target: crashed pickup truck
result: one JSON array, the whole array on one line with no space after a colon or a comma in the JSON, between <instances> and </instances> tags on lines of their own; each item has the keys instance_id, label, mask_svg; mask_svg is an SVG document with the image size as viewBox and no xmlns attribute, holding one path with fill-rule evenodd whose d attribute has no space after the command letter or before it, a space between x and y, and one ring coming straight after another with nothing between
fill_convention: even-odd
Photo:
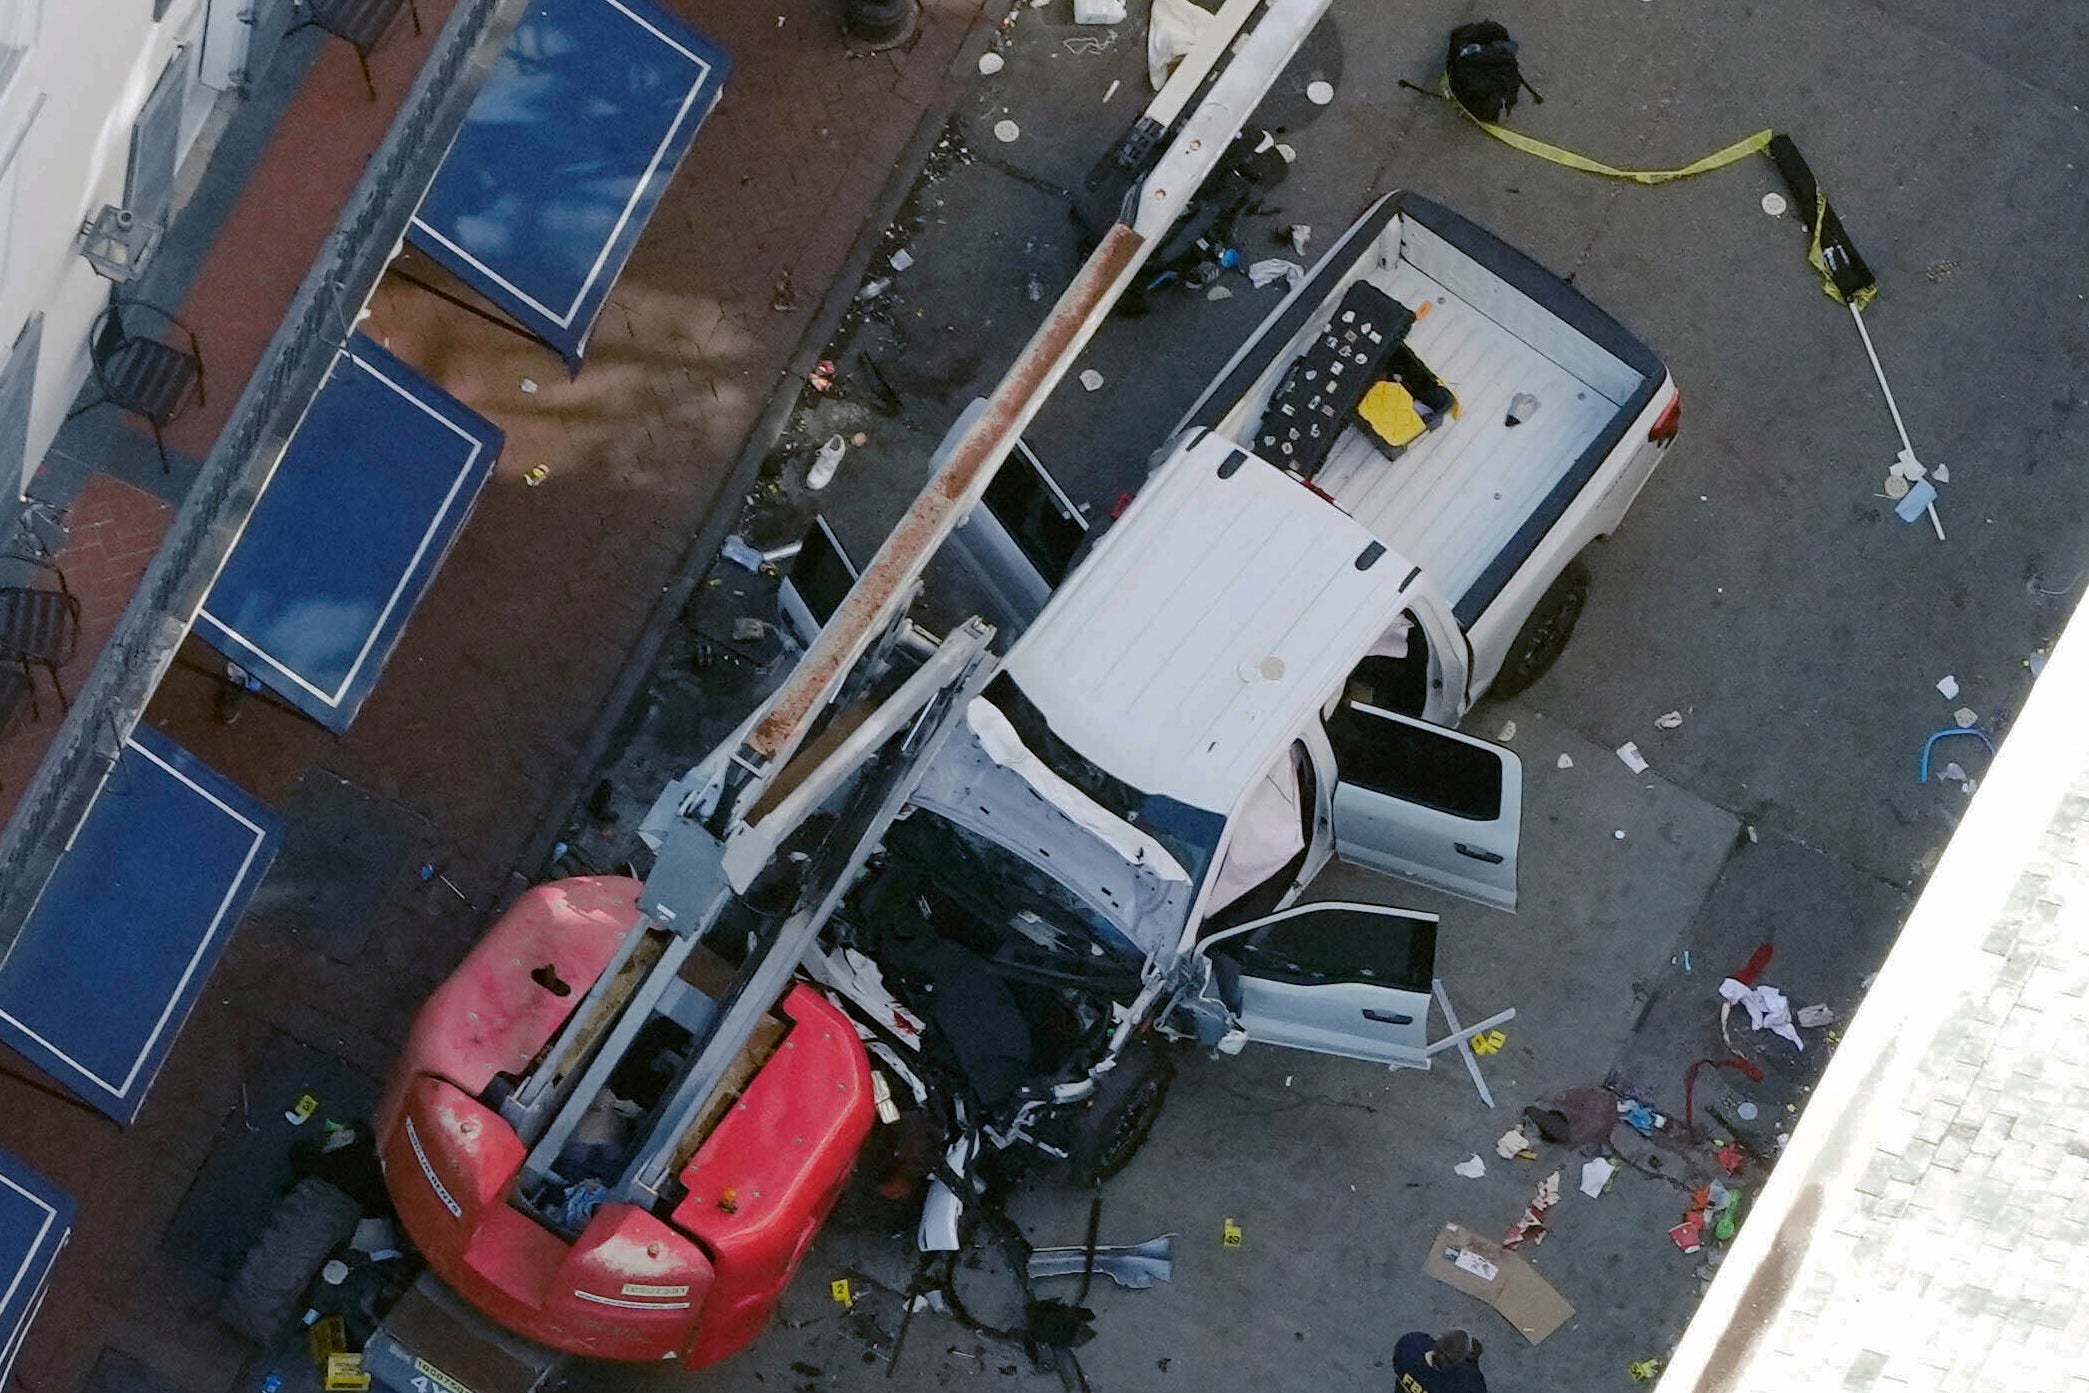
<instances>
[{"instance_id":1,"label":"crashed pickup truck","mask_svg":"<svg viewBox=\"0 0 2089 1393\"><path fill-rule=\"evenodd\" d=\"M1232 442L1307 485L1407 562L1409 599L1353 676L1382 708L1454 725L1484 693L1513 696L1541 677L1566 646L1589 591L1584 549L1619 525L1680 426L1680 395L1661 362L1636 336L1558 277L1460 216L1410 191L1381 198L1338 240L1216 376L1155 457L1155 474L1177 467L1205 432ZM950 544L1005 636L1030 624L1091 541L1086 523L1036 456L1024 448L1011 457Z\"/></svg>"}]
</instances>

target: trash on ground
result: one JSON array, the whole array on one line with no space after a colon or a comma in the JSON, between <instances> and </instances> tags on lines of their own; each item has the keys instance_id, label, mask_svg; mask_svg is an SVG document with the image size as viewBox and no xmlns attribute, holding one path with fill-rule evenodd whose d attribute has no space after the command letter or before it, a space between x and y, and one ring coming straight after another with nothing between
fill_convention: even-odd
<instances>
[{"instance_id":1,"label":"trash on ground","mask_svg":"<svg viewBox=\"0 0 2089 1393\"><path fill-rule=\"evenodd\" d=\"M1619 840L1623 840L1627 839L1627 832L1623 829L1616 829L1613 833L1614 839Z\"/></svg>"},{"instance_id":2,"label":"trash on ground","mask_svg":"<svg viewBox=\"0 0 2089 1393\"><path fill-rule=\"evenodd\" d=\"M1073 0L1073 15L1075 23L1091 25L1112 25L1123 22L1127 15L1126 0Z\"/></svg>"},{"instance_id":3,"label":"trash on ground","mask_svg":"<svg viewBox=\"0 0 2089 1393\"><path fill-rule=\"evenodd\" d=\"M1501 742L1506 744L1513 741L1518 729L1515 720L1505 720L1497 738Z\"/></svg>"},{"instance_id":4,"label":"trash on ground","mask_svg":"<svg viewBox=\"0 0 2089 1393\"><path fill-rule=\"evenodd\" d=\"M1656 1358L1650 1358L1633 1362L1628 1365L1628 1373L1634 1382L1646 1382L1657 1377L1662 1367L1662 1361ZM1766 200L1777 197L1773 194L1766 196Z\"/></svg>"},{"instance_id":5,"label":"trash on ground","mask_svg":"<svg viewBox=\"0 0 2089 1393\"><path fill-rule=\"evenodd\" d=\"M1334 99L1336 89L1325 80L1315 80L1307 84L1306 95L1311 103L1318 106L1328 106Z\"/></svg>"},{"instance_id":6,"label":"trash on ground","mask_svg":"<svg viewBox=\"0 0 2089 1393\"><path fill-rule=\"evenodd\" d=\"M1936 488L1925 479L1913 482L1907 492L1895 505L1893 512L1903 522L1912 523L1921 518L1938 496Z\"/></svg>"},{"instance_id":7,"label":"trash on ground","mask_svg":"<svg viewBox=\"0 0 2089 1393\"><path fill-rule=\"evenodd\" d=\"M1654 719L1654 725L1658 728L1664 730L1673 730L1679 728L1684 722L1683 714L1678 710L1672 710Z\"/></svg>"},{"instance_id":8,"label":"trash on ground","mask_svg":"<svg viewBox=\"0 0 2089 1393\"><path fill-rule=\"evenodd\" d=\"M995 123L992 129L996 139L1003 143L1013 143L1020 137L1021 131L1019 126L1014 120L1005 118Z\"/></svg>"},{"instance_id":9,"label":"trash on ground","mask_svg":"<svg viewBox=\"0 0 2089 1393\"><path fill-rule=\"evenodd\" d=\"M1783 993L1775 987L1760 985L1750 986L1729 977L1721 982L1718 990L1723 1002L1742 1005L1749 1015L1751 1028L1759 1030L1767 1029L1803 1050L1804 1043L1793 1023L1790 1006Z\"/></svg>"},{"instance_id":10,"label":"trash on ground","mask_svg":"<svg viewBox=\"0 0 2089 1393\"><path fill-rule=\"evenodd\" d=\"M1612 1096L1602 1088L1577 1088L1564 1091L1525 1108L1523 1114L1526 1124L1547 1142L1582 1149L1601 1141L1609 1134L1617 1115Z\"/></svg>"},{"instance_id":11,"label":"trash on ground","mask_svg":"<svg viewBox=\"0 0 2089 1393\"><path fill-rule=\"evenodd\" d=\"M832 359L821 359L816 364L814 370L807 376L808 385L818 392L825 393L833 387L838 368Z\"/></svg>"},{"instance_id":12,"label":"trash on ground","mask_svg":"<svg viewBox=\"0 0 2089 1393\"><path fill-rule=\"evenodd\" d=\"M1121 79L1113 79L1104 93L1102 100L1103 104L1108 104L1117 92L1121 86Z\"/></svg>"},{"instance_id":13,"label":"trash on ground","mask_svg":"<svg viewBox=\"0 0 2089 1393\"><path fill-rule=\"evenodd\" d=\"M856 297L859 301L867 301L876 299L890 289L893 283L890 277L880 277L867 282L859 291Z\"/></svg>"},{"instance_id":14,"label":"trash on ground","mask_svg":"<svg viewBox=\"0 0 2089 1393\"><path fill-rule=\"evenodd\" d=\"M1819 1028L1833 1023L1838 1015L1831 1006L1822 1003L1805 1006L1799 1009L1795 1016L1798 1026L1809 1028Z\"/></svg>"},{"instance_id":15,"label":"trash on ground","mask_svg":"<svg viewBox=\"0 0 2089 1393\"><path fill-rule=\"evenodd\" d=\"M989 51L981 54L978 60L978 71L983 75L993 75L1002 71L1005 66L1005 60L997 53Z\"/></svg>"},{"instance_id":16,"label":"trash on ground","mask_svg":"<svg viewBox=\"0 0 2089 1393\"><path fill-rule=\"evenodd\" d=\"M1724 1172L1730 1175L1737 1173L1745 1162L1745 1155L1741 1147L1735 1142L1729 1141L1720 1145L1715 1152L1715 1157Z\"/></svg>"},{"instance_id":17,"label":"trash on ground","mask_svg":"<svg viewBox=\"0 0 2089 1393\"><path fill-rule=\"evenodd\" d=\"M1539 398L1529 392L1519 392L1513 396L1504 416L1504 427L1516 427L1536 414L1541 404Z\"/></svg>"},{"instance_id":18,"label":"trash on ground","mask_svg":"<svg viewBox=\"0 0 2089 1393\"><path fill-rule=\"evenodd\" d=\"M1464 1161L1453 1166L1454 1173L1469 1179L1477 1179L1484 1176L1486 1169L1483 1158L1476 1153Z\"/></svg>"},{"instance_id":19,"label":"trash on ground","mask_svg":"<svg viewBox=\"0 0 2089 1393\"><path fill-rule=\"evenodd\" d=\"M1561 753L1558 757L1556 763L1557 768L1563 770L1574 768L1574 762L1571 756L1565 753Z\"/></svg>"},{"instance_id":20,"label":"trash on ground","mask_svg":"<svg viewBox=\"0 0 2089 1393\"><path fill-rule=\"evenodd\" d=\"M539 391L538 384L532 379L526 377L520 380L520 390L526 394L535 394Z\"/></svg>"},{"instance_id":21,"label":"trash on ground","mask_svg":"<svg viewBox=\"0 0 2089 1393\"><path fill-rule=\"evenodd\" d=\"M1641 754L1635 742L1628 741L1618 747L1616 753L1622 762L1635 774L1643 773L1650 767Z\"/></svg>"},{"instance_id":22,"label":"trash on ground","mask_svg":"<svg viewBox=\"0 0 2089 1393\"><path fill-rule=\"evenodd\" d=\"M1561 1172L1555 1171L1541 1182L1522 1213L1506 1232L1501 1245L1505 1250L1519 1247L1527 1238L1535 1246L1542 1243L1548 1231L1545 1219L1546 1212L1558 1202L1561 1192Z\"/></svg>"},{"instance_id":23,"label":"trash on ground","mask_svg":"<svg viewBox=\"0 0 2089 1393\"><path fill-rule=\"evenodd\" d=\"M1963 706L1956 709L1953 714L1955 724L1961 729L1970 729L1978 724L1978 715L1972 708Z\"/></svg>"},{"instance_id":24,"label":"trash on ground","mask_svg":"<svg viewBox=\"0 0 2089 1393\"><path fill-rule=\"evenodd\" d=\"M1148 20L1147 60L1149 81L1156 92L1164 87L1175 67L1194 47L1205 30L1216 20L1216 16L1188 0L1153 0Z\"/></svg>"},{"instance_id":25,"label":"trash on ground","mask_svg":"<svg viewBox=\"0 0 2089 1393\"><path fill-rule=\"evenodd\" d=\"M1780 217L1787 211L1788 205L1784 196L1773 191L1764 194L1760 202L1763 211L1768 215L1774 217Z\"/></svg>"},{"instance_id":26,"label":"trash on ground","mask_svg":"<svg viewBox=\"0 0 2089 1393\"><path fill-rule=\"evenodd\" d=\"M1585 1163L1582 1168L1579 1189L1590 1198L1599 1197L1616 1171L1618 1165L1606 1157L1597 1157Z\"/></svg>"},{"instance_id":27,"label":"trash on ground","mask_svg":"<svg viewBox=\"0 0 2089 1393\"><path fill-rule=\"evenodd\" d=\"M1977 728L1962 728L1957 726L1935 732L1927 738L1920 757L1918 769L1918 781L1926 784L1930 779L1931 754L1938 741L1952 737L1966 737L1978 739L1992 755L1994 748L1992 742L1986 734Z\"/></svg>"},{"instance_id":28,"label":"trash on ground","mask_svg":"<svg viewBox=\"0 0 2089 1393\"><path fill-rule=\"evenodd\" d=\"M1127 1290L1144 1290L1159 1282L1172 1282L1172 1234L1165 1234L1137 1245L1074 1246L1033 1249L1026 1263L1026 1275L1032 1279L1100 1274Z\"/></svg>"},{"instance_id":29,"label":"trash on ground","mask_svg":"<svg viewBox=\"0 0 2089 1393\"><path fill-rule=\"evenodd\" d=\"M1954 675L1947 674L1935 684L1937 690L1944 699L1949 700L1954 699L1959 695L1960 687Z\"/></svg>"},{"instance_id":30,"label":"trash on ground","mask_svg":"<svg viewBox=\"0 0 2089 1393\"><path fill-rule=\"evenodd\" d=\"M1504 1159L1536 1159L1537 1154L1530 1141L1519 1128L1513 1128L1501 1135L1496 1144L1497 1154Z\"/></svg>"},{"instance_id":31,"label":"trash on ground","mask_svg":"<svg viewBox=\"0 0 2089 1393\"><path fill-rule=\"evenodd\" d=\"M903 272L915 264L915 260L909 251L904 248L900 248L894 252L890 259L891 268L895 272Z\"/></svg>"},{"instance_id":32,"label":"trash on ground","mask_svg":"<svg viewBox=\"0 0 2089 1393\"><path fill-rule=\"evenodd\" d=\"M1251 263L1247 272L1252 285L1258 289L1266 287L1282 279L1288 288L1294 288L1303 282L1305 275L1304 268L1297 263L1281 258L1268 258Z\"/></svg>"},{"instance_id":33,"label":"trash on ground","mask_svg":"<svg viewBox=\"0 0 2089 1393\"><path fill-rule=\"evenodd\" d=\"M1101 388L1104 384L1104 376L1097 370L1090 368L1082 371L1078 379L1085 390L1092 392Z\"/></svg>"},{"instance_id":34,"label":"trash on ground","mask_svg":"<svg viewBox=\"0 0 2089 1393\"><path fill-rule=\"evenodd\" d=\"M752 572L759 572L763 562L763 556L760 550L754 547L736 532L728 536L721 546L720 554L723 558Z\"/></svg>"},{"instance_id":35,"label":"trash on ground","mask_svg":"<svg viewBox=\"0 0 2089 1393\"><path fill-rule=\"evenodd\" d=\"M1652 1138L1656 1130L1665 1127L1666 1118L1644 1104L1627 1098L1618 1104L1617 1111L1623 1122L1641 1135Z\"/></svg>"},{"instance_id":36,"label":"trash on ground","mask_svg":"<svg viewBox=\"0 0 2089 1393\"><path fill-rule=\"evenodd\" d=\"M854 434L850 437L850 443L855 446L860 447L865 445L869 442L869 437L867 433L859 431Z\"/></svg>"},{"instance_id":37,"label":"trash on ground","mask_svg":"<svg viewBox=\"0 0 2089 1393\"><path fill-rule=\"evenodd\" d=\"M1539 1343L1574 1316L1574 1308L1525 1259L1492 1243L1459 1224L1447 1223L1432 1239L1422 1269L1424 1275L1483 1302L1496 1311L1531 1344Z\"/></svg>"},{"instance_id":38,"label":"trash on ground","mask_svg":"<svg viewBox=\"0 0 2089 1393\"><path fill-rule=\"evenodd\" d=\"M1233 298L1233 290L1223 285L1214 285L1208 290L1206 298L1211 301L1219 301Z\"/></svg>"},{"instance_id":39,"label":"trash on ground","mask_svg":"<svg viewBox=\"0 0 2089 1393\"><path fill-rule=\"evenodd\" d=\"M1949 782L1963 783L1968 777L1964 768L1955 762L1948 762L1942 772L1942 777Z\"/></svg>"},{"instance_id":40,"label":"trash on ground","mask_svg":"<svg viewBox=\"0 0 2089 1393\"><path fill-rule=\"evenodd\" d=\"M549 467L540 463L526 471L523 477L527 487L536 488L546 481L550 472Z\"/></svg>"},{"instance_id":41,"label":"trash on ground","mask_svg":"<svg viewBox=\"0 0 2089 1393\"><path fill-rule=\"evenodd\" d=\"M848 448L848 441L838 433L830 436L817 452L806 479L807 488L814 491L822 490L831 482Z\"/></svg>"},{"instance_id":42,"label":"trash on ground","mask_svg":"<svg viewBox=\"0 0 2089 1393\"><path fill-rule=\"evenodd\" d=\"M1283 240L1287 241L1297 255L1302 256L1306 253L1312 230L1309 224L1298 223L1286 226L1281 231L1280 235Z\"/></svg>"}]
</instances>

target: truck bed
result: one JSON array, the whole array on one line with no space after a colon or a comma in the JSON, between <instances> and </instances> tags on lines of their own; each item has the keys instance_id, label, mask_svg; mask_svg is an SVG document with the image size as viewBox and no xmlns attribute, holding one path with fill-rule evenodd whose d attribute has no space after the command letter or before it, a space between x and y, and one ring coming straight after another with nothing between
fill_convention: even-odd
<instances>
[{"instance_id":1,"label":"truck bed","mask_svg":"<svg viewBox=\"0 0 2089 1393\"><path fill-rule=\"evenodd\" d=\"M1351 422L1311 481L1394 550L1430 572L1462 622L1470 625L1584 485L1666 374L1648 350L1564 283L1456 216L1404 194L1376 227L1368 218L1325 257L1310 279L1249 344L1189 419L1239 442L1250 440L1283 373L1354 282L1367 281L1419 315L1405 342L1457 397L1457 415L1391 459L1361 427ZM1517 427L1505 425L1506 410L1519 392L1538 399L1539 406Z\"/></svg>"}]
</instances>

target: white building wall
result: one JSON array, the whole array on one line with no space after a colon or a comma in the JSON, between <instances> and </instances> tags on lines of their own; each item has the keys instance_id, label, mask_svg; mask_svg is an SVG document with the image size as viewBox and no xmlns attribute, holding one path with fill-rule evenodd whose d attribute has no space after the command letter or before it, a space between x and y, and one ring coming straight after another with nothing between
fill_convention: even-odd
<instances>
[{"instance_id":1,"label":"white building wall","mask_svg":"<svg viewBox=\"0 0 2089 1393\"><path fill-rule=\"evenodd\" d=\"M0 176L0 360L4 360L24 324L36 312L45 315L21 484L25 486L90 372L86 347L91 322L107 302L111 287L79 253L81 223L123 198L133 120L171 58L183 44L201 46L210 0L172 0L156 21L153 0L0 0L0 45L14 50L0 95L0 158L13 146L16 152ZM193 140L202 122L184 121L185 143Z\"/></svg>"}]
</instances>

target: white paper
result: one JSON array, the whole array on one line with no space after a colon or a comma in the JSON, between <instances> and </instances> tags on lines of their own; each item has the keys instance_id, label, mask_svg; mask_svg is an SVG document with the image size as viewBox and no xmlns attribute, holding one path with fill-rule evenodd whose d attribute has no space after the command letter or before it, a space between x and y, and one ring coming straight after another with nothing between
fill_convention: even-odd
<instances>
[{"instance_id":1,"label":"white paper","mask_svg":"<svg viewBox=\"0 0 2089 1393\"><path fill-rule=\"evenodd\" d=\"M1499 1268L1495 1263L1469 1250L1453 1249L1446 1252L1456 1267L1468 1272L1484 1281L1493 1282L1499 1275Z\"/></svg>"},{"instance_id":2,"label":"white paper","mask_svg":"<svg viewBox=\"0 0 2089 1393\"><path fill-rule=\"evenodd\" d=\"M1959 695L1960 687L1954 675L1947 674L1936 683L1936 689L1944 699L1949 700L1955 699Z\"/></svg>"},{"instance_id":3,"label":"white paper","mask_svg":"<svg viewBox=\"0 0 2089 1393\"><path fill-rule=\"evenodd\" d=\"M1580 1186L1581 1192L1592 1198L1598 1197L1616 1169L1616 1164L1603 1156L1587 1162L1582 1168Z\"/></svg>"},{"instance_id":4,"label":"white paper","mask_svg":"<svg viewBox=\"0 0 2089 1393\"><path fill-rule=\"evenodd\" d=\"M1475 1152L1467 1161L1456 1164L1453 1168L1455 1173L1466 1178L1477 1179L1483 1177L1486 1169L1483 1159Z\"/></svg>"},{"instance_id":5,"label":"white paper","mask_svg":"<svg viewBox=\"0 0 2089 1393\"><path fill-rule=\"evenodd\" d=\"M1616 753L1622 762L1635 774L1643 773L1649 768L1648 763L1641 754L1635 742L1628 741L1617 748Z\"/></svg>"}]
</instances>

